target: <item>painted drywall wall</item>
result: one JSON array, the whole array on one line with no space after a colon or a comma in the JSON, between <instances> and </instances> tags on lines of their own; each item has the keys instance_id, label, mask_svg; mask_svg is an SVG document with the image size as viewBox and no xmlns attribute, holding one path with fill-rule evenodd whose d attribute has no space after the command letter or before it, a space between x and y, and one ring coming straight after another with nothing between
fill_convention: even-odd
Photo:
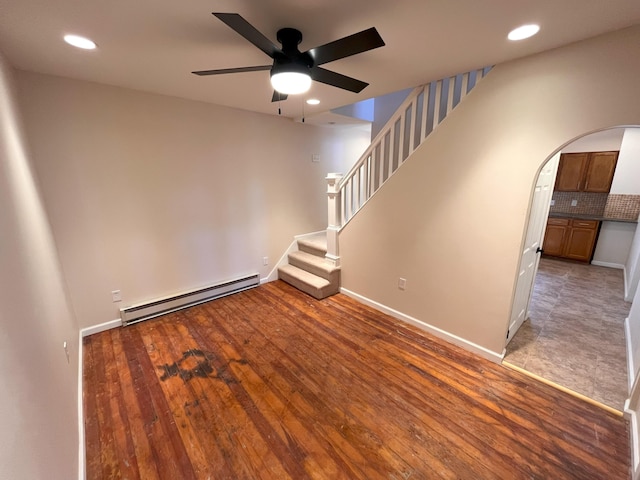
<instances>
[{"instance_id":1,"label":"painted drywall wall","mask_svg":"<svg viewBox=\"0 0 640 480\"><path fill-rule=\"evenodd\" d=\"M32 170L15 104L11 78L12 70L0 54L0 266L0 362L2 369L0 376L0 409L2 416L0 431L0 479L46 479L66 480L78 478L78 329L68 305L53 240ZM68 362L62 346L66 340L70 356Z\"/></svg>"},{"instance_id":2,"label":"painted drywall wall","mask_svg":"<svg viewBox=\"0 0 640 480\"><path fill-rule=\"evenodd\" d=\"M631 338L636 339L640 339L640 288L632 298L633 302L630 309L628 320L629 333L631 334ZM632 358L631 364L634 366L633 378L637 377L637 376L640 371L640 341L635 341L633 344L633 348L631 352Z\"/></svg>"},{"instance_id":3,"label":"painted drywall wall","mask_svg":"<svg viewBox=\"0 0 640 480\"><path fill-rule=\"evenodd\" d=\"M640 194L640 128L625 129L618 165L612 186L612 193L628 194L632 194L636 195ZM628 301L635 296L640 282L640 228L636 228L631 244L625 266L626 282L625 286L626 290L625 297Z\"/></svg>"},{"instance_id":4,"label":"painted drywall wall","mask_svg":"<svg viewBox=\"0 0 640 480\"><path fill-rule=\"evenodd\" d=\"M607 151L619 151L620 149L625 129L623 128L614 128L586 135L574 141L562 149L562 153L575 153L584 152Z\"/></svg>"},{"instance_id":5,"label":"painted drywall wall","mask_svg":"<svg viewBox=\"0 0 640 480\"><path fill-rule=\"evenodd\" d=\"M640 224L638 224L634 234L627 261L625 265L625 300L630 301L636 295L640 281Z\"/></svg>"},{"instance_id":6,"label":"painted drywall wall","mask_svg":"<svg viewBox=\"0 0 640 480\"><path fill-rule=\"evenodd\" d=\"M349 139L353 136L361 141L362 134L298 123L284 118L236 110L203 103L32 73L18 72L18 91L32 152L75 312L82 328L119 318L119 307L258 272L265 278L296 235L327 228L326 173L343 170L356 160L347 156ZM111 291L121 290L122 303L112 303ZM319 154L320 162L312 162L312 155ZM263 267L263 257L269 257L269 265Z\"/></svg>"},{"instance_id":7,"label":"painted drywall wall","mask_svg":"<svg viewBox=\"0 0 640 480\"><path fill-rule=\"evenodd\" d=\"M615 173L612 183L611 189L611 193L616 194L625 194L640 195L640 128L627 128L624 132Z\"/></svg>"},{"instance_id":8,"label":"painted drywall wall","mask_svg":"<svg viewBox=\"0 0 640 480\"><path fill-rule=\"evenodd\" d=\"M640 128L615 129L621 133L619 148L606 148L614 145L603 143L590 145L601 151L606 150L619 150L619 155L610 193L615 194L630 194L635 195L640 194ZM593 264L613 266L617 268L625 268L629 258L630 249L637 226L633 224L621 224L617 222L603 222L601 228L593 258ZM586 151L598 151L596 150L582 150Z\"/></svg>"},{"instance_id":9,"label":"painted drywall wall","mask_svg":"<svg viewBox=\"0 0 640 480\"><path fill-rule=\"evenodd\" d=\"M365 297L499 355L503 352L522 242L533 186L541 165L557 150L584 134L619 125L631 125L640 123L640 97L636 95L640 58L636 53L640 37L640 26L497 66L432 134L429 138L344 229L340 236L343 287ZM405 292L397 288L399 276L408 280Z\"/></svg>"},{"instance_id":10,"label":"painted drywall wall","mask_svg":"<svg viewBox=\"0 0 640 480\"><path fill-rule=\"evenodd\" d=\"M606 221L602 223L593 257L592 264L614 268L624 269L628 258L634 235L636 230L637 224L633 223L628 223Z\"/></svg>"}]
</instances>

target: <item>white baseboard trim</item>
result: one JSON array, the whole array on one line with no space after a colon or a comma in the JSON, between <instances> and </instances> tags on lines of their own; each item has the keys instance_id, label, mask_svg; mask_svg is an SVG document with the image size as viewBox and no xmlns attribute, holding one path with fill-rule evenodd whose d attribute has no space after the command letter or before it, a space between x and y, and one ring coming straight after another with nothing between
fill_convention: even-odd
<instances>
[{"instance_id":1,"label":"white baseboard trim","mask_svg":"<svg viewBox=\"0 0 640 480\"><path fill-rule=\"evenodd\" d=\"M83 404L83 337L81 330L78 336L79 339L78 344L78 420L78 439L79 443L78 450L78 480L86 480L86 455Z\"/></svg>"},{"instance_id":2,"label":"white baseboard trim","mask_svg":"<svg viewBox=\"0 0 640 480\"><path fill-rule=\"evenodd\" d=\"M625 269L625 265L616 263L606 262L595 260L591 262L592 265L605 267L624 270Z\"/></svg>"},{"instance_id":3,"label":"white baseboard trim","mask_svg":"<svg viewBox=\"0 0 640 480\"><path fill-rule=\"evenodd\" d=\"M629 399L626 399L624 407L624 415L629 423L629 433L631 456L631 467L632 479L636 479L640 477L640 472L638 466L640 462L640 438L638 438L638 420L636 411L629 407Z\"/></svg>"},{"instance_id":4,"label":"white baseboard trim","mask_svg":"<svg viewBox=\"0 0 640 480\"><path fill-rule=\"evenodd\" d=\"M631 288L630 280L627 275L626 266L625 267L624 271L623 269L624 289L624 300L627 302L631 302L633 301L633 297L635 292L632 293L630 290Z\"/></svg>"},{"instance_id":5,"label":"white baseboard trim","mask_svg":"<svg viewBox=\"0 0 640 480\"><path fill-rule=\"evenodd\" d=\"M84 328L80 330L81 337L84 337L104 331L122 326L122 320L119 318L117 319L100 324Z\"/></svg>"},{"instance_id":6,"label":"white baseboard trim","mask_svg":"<svg viewBox=\"0 0 640 480\"><path fill-rule=\"evenodd\" d=\"M633 387L634 378L635 372L635 368L633 356L633 352L632 339L630 329L630 324L628 316L624 322L625 339L626 347L627 364L628 382L628 387L629 393Z\"/></svg>"},{"instance_id":7,"label":"white baseboard trim","mask_svg":"<svg viewBox=\"0 0 640 480\"><path fill-rule=\"evenodd\" d=\"M373 308L400 320L417 327L437 337L480 356L495 363L500 364L504 357L506 350L501 353L496 353L446 331L381 304L375 301L344 288L340 288L341 293L353 298Z\"/></svg>"},{"instance_id":8,"label":"white baseboard trim","mask_svg":"<svg viewBox=\"0 0 640 480\"><path fill-rule=\"evenodd\" d=\"M326 232L326 230L323 230L294 236L294 239L287 249L281 257L270 272L268 276L261 279L259 284L262 284L274 281L278 279L278 267L288 264L288 256L289 254L298 250L297 244L297 240L303 238L316 235L321 233Z\"/></svg>"}]
</instances>

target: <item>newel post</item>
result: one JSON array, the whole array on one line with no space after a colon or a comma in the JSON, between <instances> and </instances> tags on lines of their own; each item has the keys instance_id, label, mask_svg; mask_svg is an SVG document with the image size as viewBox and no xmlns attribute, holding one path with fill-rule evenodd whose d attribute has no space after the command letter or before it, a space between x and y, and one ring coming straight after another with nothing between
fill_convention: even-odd
<instances>
[{"instance_id":1,"label":"newel post","mask_svg":"<svg viewBox=\"0 0 640 480\"><path fill-rule=\"evenodd\" d=\"M342 174L336 173L329 173L326 178L328 187L327 189L328 201L328 216L327 239L327 252L325 257L337 266L340 266L339 248L338 241L338 234L342 223L341 194L339 187L340 181L342 178Z\"/></svg>"}]
</instances>

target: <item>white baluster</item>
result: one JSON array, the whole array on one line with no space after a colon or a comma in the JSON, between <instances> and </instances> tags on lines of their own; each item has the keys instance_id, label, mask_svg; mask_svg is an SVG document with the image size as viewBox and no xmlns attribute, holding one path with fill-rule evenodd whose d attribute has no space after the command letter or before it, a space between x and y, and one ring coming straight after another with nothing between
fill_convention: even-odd
<instances>
[{"instance_id":1,"label":"white baluster","mask_svg":"<svg viewBox=\"0 0 640 480\"><path fill-rule=\"evenodd\" d=\"M417 95L411 105L411 119L409 133L409 143L407 156L413 152L415 148L415 132L417 121L418 99Z\"/></svg>"},{"instance_id":2,"label":"white baluster","mask_svg":"<svg viewBox=\"0 0 640 480\"><path fill-rule=\"evenodd\" d=\"M423 99L422 110L421 129L420 133L419 144L423 141L426 136L428 108L429 108L429 101L430 85L425 85L423 89Z\"/></svg>"}]
</instances>

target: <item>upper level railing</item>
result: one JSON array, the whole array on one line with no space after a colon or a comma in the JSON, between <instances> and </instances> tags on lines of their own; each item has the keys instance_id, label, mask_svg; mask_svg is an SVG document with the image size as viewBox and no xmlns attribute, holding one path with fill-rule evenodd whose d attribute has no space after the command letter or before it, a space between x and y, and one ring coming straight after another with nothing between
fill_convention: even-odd
<instances>
[{"instance_id":1,"label":"upper level railing","mask_svg":"<svg viewBox=\"0 0 640 480\"><path fill-rule=\"evenodd\" d=\"M346 175L332 174L328 175L329 215L327 258L339 259L337 240L337 234L367 202L447 115L475 86L493 67L479 69L449 77L415 88L381 130L364 153Z\"/></svg>"}]
</instances>

